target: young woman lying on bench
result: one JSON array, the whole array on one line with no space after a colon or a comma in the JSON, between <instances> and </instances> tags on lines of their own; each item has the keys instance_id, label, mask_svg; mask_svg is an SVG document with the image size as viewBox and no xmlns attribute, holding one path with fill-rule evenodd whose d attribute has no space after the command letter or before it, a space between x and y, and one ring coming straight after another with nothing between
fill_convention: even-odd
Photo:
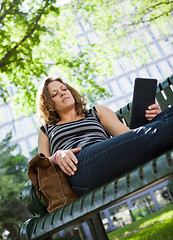
<instances>
[{"instance_id":1,"label":"young woman lying on bench","mask_svg":"<svg viewBox=\"0 0 173 240\"><path fill-rule=\"evenodd\" d=\"M38 107L43 124L40 129L38 139L38 149L39 153L43 153L50 161L57 164L66 175L70 185L77 195L81 196L93 189L113 179L167 151L173 147L173 106L162 112L157 104L150 105L146 113L146 117L149 121L147 124L136 129L131 130L121 122L115 114L108 108L100 105L87 109L83 97L73 88L59 78L47 78L44 83L38 102Z\"/></svg>"}]
</instances>

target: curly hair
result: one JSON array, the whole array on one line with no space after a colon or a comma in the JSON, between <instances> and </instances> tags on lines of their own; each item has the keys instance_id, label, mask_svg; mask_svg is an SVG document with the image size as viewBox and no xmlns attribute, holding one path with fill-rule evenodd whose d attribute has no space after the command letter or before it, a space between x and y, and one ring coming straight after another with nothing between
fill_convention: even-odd
<instances>
[{"instance_id":1,"label":"curly hair","mask_svg":"<svg viewBox=\"0 0 173 240\"><path fill-rule=\"evenodd\" d=\"M85 114L86 110L86 104L83 96L80 95L75 89L65 82L60 78L59 77L57 78L48 77L44 82L41 92L37 98L37 109L39 113L41 119L41 123L44 124L52 124L56 123L60 121L60 118L58 114L55 109L55 105L50 96L48 90L48 84L54 81L57 81L65 85L71 93L75 100L75 105L78 115L82 116Z\"/></svg>"}]
</instances>

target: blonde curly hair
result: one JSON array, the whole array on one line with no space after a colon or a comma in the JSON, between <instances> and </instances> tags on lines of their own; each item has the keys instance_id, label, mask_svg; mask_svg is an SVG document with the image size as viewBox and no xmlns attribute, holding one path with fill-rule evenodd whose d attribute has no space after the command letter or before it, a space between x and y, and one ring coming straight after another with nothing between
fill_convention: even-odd
<instances>
[{"instance_id":1,"label":"blonde curly hair","mask_svg":"<svg viewBox=\"0 0 173 240\"><path fill-rule=\"evenodd\" d=\"M78 115L83 116L85 116L84 115L86 111L86 104L83 96L82 96L72 87L61 79L60 77L56 78L48 77L44 82L41 92L37 97L37 109L39 113L41 119L41 123L44 124L52 124L56 123L60 121L60 118L58 114L55 109L55 105L50 96L47 88L48 84L54 81L57 81L63 84L68 88L75 100L75 105Z\"/></svg>"}]
</instances>

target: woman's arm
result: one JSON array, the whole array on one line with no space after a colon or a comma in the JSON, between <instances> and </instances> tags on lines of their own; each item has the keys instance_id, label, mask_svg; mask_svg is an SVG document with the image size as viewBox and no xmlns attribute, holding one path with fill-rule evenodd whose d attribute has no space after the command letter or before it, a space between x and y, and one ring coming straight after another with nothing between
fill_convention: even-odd
<instances>
[{"instance_id":1,"label":"woman's arm","mask_svg":"<svg viewBox=\"0 0 173 240\"><path fill-rule=\"evenodd\" d=\"M104 106L100 105L96 106L96 108L97 111L102 125L108 134L112 136L120 135L121 134L130 131L130 129L121 122L116 115L112 110Z\"/></svg>"},{"instance_id":2,"label":"woman's arm","mask_svg":"<svg viewBox=\"0 0 173 240\"><path fill-rule=\"evenodd\" d=\"M43 153L48 159L51 155L50 154L50 149L49 151L50 147L49 144L49 140L47 136L43 133L41 129L40 130L38 136L38 153Z\"/></svg>"},{"instance_id":3,"label":"woman's arm","mask_svg":"<svg viewBox=\"0 0 173 240\"><path fill-rule=\"evenodd\" d=\"M105 129L107 133L111 135L111 136L115 136L129 131L131 130L121 122L113 111L106 107L101 105L95 106L98 113L101 123ZM155 101L155 104L150 105L146 111L146 115L145 113L146 119L150 121L161 112L161 110L157 103Z\"/></svg>"},{"instance_id":4,"label":"woman's arm","mask_svg":"<svg viewBox=\"0 0 173 240\"><path fill-rule=\"evenodd\" d=\"M70 176L75 174L75 171L77 171L77 169L75 165L76 163L77 165L78 161L75 155L73 154L78 152L82 149L80 148L74 148L76 149L71 149L67 150L59 151L57 155L57 164L59 165L63 172ZM55 162L55 155L56 153L51 156L50 152L49 148L50 150L49 140L47 136L40 130L38 136L38 153L43 153L51 162Z\"/></svg>"}]
</instances>

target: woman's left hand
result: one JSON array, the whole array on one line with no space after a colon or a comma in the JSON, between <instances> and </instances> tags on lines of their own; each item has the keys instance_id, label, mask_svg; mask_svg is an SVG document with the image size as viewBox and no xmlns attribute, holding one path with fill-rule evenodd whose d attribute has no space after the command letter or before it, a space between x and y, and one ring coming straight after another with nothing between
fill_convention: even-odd
<instances>
[{"instance_id":1,"label":"woman's left hand","mask_svg":"<svg viewBox=\"0 0 173 240\"><path fill-rule=\"evenodd\" d=\"M150 121L161 112L161 110L157 103L155 101L155 104L150 105L146 111L145 113L145 117L146 117L148 121Z\"/></svg>"}]
</instances>

